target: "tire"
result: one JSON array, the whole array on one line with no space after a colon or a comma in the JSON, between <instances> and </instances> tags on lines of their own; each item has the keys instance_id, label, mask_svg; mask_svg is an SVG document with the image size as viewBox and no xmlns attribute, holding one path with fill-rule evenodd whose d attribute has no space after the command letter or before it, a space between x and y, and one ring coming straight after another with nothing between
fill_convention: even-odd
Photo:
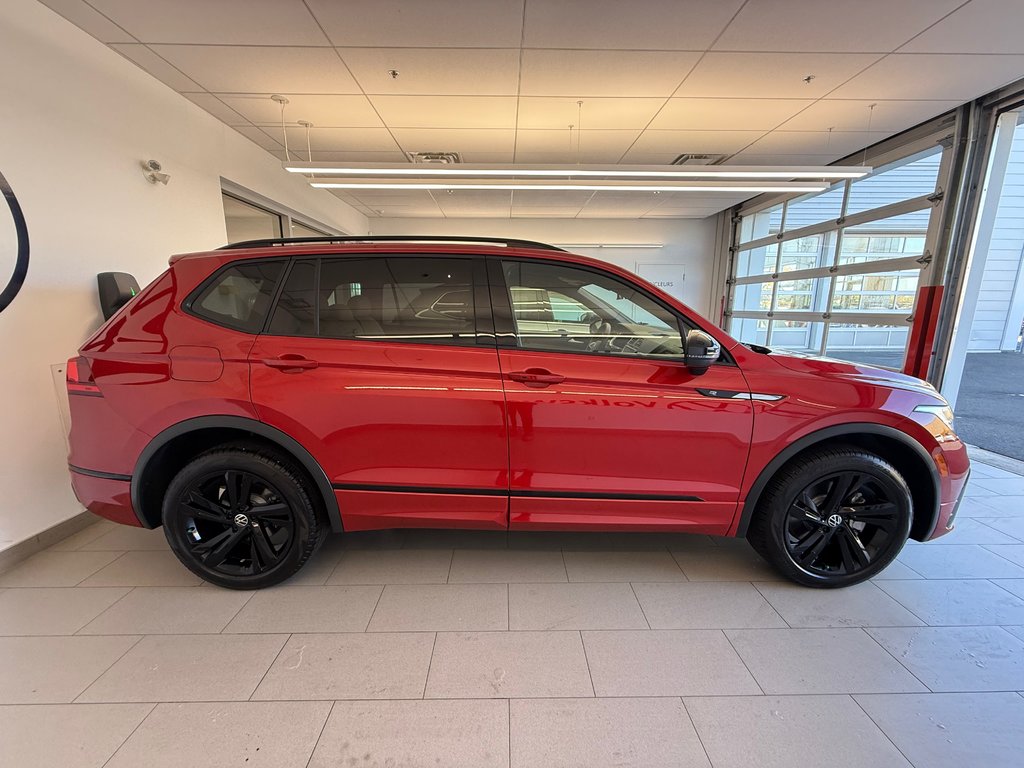
<instances>
[{"instance_id":1,"label":"tire","mask_svg":"<svg viewBox=\"0 0 1024 768\"><path fill-rule=\"evenodd\" d=\"M304 474L287 459L261 447L234 445L215 449L201 455L181 469L168 486L162 504L162 518L165 535L173 552L188 569L205 580L223 587L246 590L263 588L282 582L298 571L321 544L328 531Z\"/></svg>"},{"instance_id":2,"label":"tire","mask_svg":"<svg viewBox=\"0 0 1024 768\"><path fill-rule=\"evenodd\" d=\"M834 447L820 449L798 457L782 468L766 487L760 499L747 537L755 550L787 578L802 585L821 588L845 587L871 578L888 566L901 550L909 535L913 514L912 496L906 482L893 466L875 454L853 447Z\"/></svg>"}]
</instances>

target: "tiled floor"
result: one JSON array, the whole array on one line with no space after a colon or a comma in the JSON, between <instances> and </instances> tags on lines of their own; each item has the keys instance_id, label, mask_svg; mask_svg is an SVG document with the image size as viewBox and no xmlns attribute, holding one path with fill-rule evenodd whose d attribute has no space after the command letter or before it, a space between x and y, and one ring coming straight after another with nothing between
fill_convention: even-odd
<instances>
[{"instance_id":1,"label":"tiled floor","mask_svg":"<svg viewBox=\"0 0 1024 768\"><path fill-rule=\"evenodd\" d=\"M335 537L290 584L256 593L233 592L203 584L173 559L160 533L100 522L0 575L0 765L16 767L245 766L249 768L412 766L450 767L655 766L1018 766L1024 757L1024 477L977 463L957 531L935 543L909 544L897 562L873 582L838 591L809 590L782 581L741 541L662 535L442 532L393 532Z\"/></svg>"}]
</instances>

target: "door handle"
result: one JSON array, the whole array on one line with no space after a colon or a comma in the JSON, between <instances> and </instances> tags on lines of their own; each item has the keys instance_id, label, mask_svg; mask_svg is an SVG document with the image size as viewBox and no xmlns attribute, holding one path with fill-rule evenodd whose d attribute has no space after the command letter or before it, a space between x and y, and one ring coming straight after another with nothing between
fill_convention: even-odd
<instances>
[{"instance_id":1,"label":"door handle","mask_svg":"<svg viewBox=\"0 0 1024 768\"><path fill-rule=\"evenodd\" d=\"M260 361L265 365L272 368L278 369L284 372L300 372L304 370L313 369L318 367L318 362L296 354L286 354L276 358L264 359Z\"/></svg>"},{"instance_id":2,"label":"door handle","mask_svg":"<svg viewBox=\"0 0 1024 768\"><path fill-rule=\"evenodd\" d=\"M553 373L543 368L529 368L523 371L511 372L507 375L511 380L525 384L528 386L538 388L560 383L565 382L565 376Z\"/></svg>"}]
</instances>

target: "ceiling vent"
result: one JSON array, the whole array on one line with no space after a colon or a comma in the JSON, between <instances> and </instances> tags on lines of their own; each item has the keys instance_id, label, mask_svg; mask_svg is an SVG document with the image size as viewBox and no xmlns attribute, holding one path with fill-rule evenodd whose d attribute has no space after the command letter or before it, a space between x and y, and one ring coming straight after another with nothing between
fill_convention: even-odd
<instances>
[{"instance_id":1,"label":"ceiling vent","mask_svg":"<svg viewBox=\"0 0 1024 768\"><path fill-rule=\"evenodd\" d=\"M713 165L718 165L725 159L726 155L720 154L691 154L687 153L678 155L670 164L678 166Z\"/></svg>"},{"instance_id":2,"label":"ceiling vent","mask_svg":"<svg viewBox=\"0 0 1024 768\"><path fill-rule=\"evenodd\" d=\"M462 162L460 154L456 152L406 152L408 159L413 163L444 164L457 164Z\"/></svg>"}]
</instances>

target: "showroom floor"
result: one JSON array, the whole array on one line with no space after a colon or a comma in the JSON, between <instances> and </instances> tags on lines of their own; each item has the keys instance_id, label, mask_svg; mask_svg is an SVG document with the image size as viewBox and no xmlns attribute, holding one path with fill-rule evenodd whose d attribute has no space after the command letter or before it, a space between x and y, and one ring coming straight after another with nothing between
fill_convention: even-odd
<instances>
[{"instance_id":1,"label":"showroom floor","mask_svg":"<svg viewBox=\"0 0 1024 768\"><path fill-rule=\"evenodd\" d=\"M519 534L421 531L335 537L290 585L243 594L205 585L174 561L161 534L99 522L0 576L0 764L12 766L237 766L279 768L310 766L782 766L1020 766L1024 694L1024 477L978 462L957 530L939 543L909 545L898 561L872 583L837 591L815 591L781 582L741 541L662 535Z\"/></svg>"}]
</instances>

